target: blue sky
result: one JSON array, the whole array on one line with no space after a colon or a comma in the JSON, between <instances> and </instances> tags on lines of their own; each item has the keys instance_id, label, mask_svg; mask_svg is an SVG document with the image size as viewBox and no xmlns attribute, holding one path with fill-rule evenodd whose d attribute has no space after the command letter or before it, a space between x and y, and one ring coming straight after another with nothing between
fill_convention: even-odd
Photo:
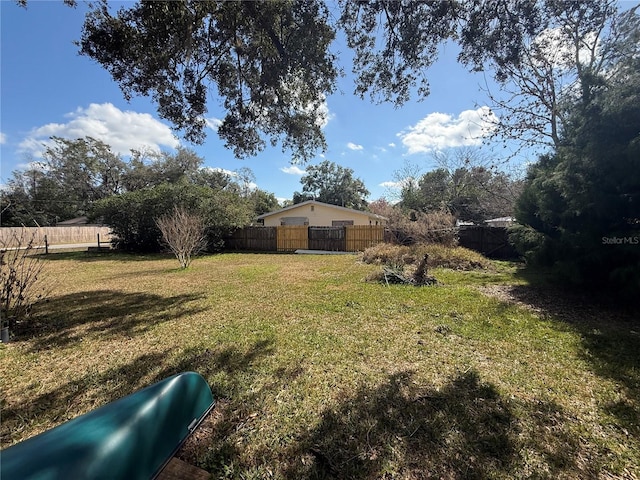
<instances>
[{"instance_id":1,"label":"blue sky","mask_svg":"<svg viewBox=\"0 0 640 480\"><path fill-rule=\"evenodd\" d=\"M13 170L23 168L32 160L37 160L44 142L52 135L70 138L89 136L103 140L124 156L132 148L148 147L170 150L179 145L191 148L204 158L206 166L231 171L247 166L255 173L257 186L276 195L280 199L291 198L295 190L301 191L300 179L306 165L291 165L289 154L277 148L268 148L257 156L239 160L223 144L214 130L209 130L205 145L193 145L175 136L167 122L159 119L154 106L148 98L139 97L127 102L107 72L89 58L79 55L73 41L79 39L86 8L82 2L74 9L67 7L60 1L29 1L27 9L19 7L13 1L1 0L0 4L1 28L1 95L0 126L1 182L5 183ZM371 192L369 201L392 194L397 175L408 163L427 171L433 168L432 152L477 143L480 135L481 116L487 100L480 86L486 82L483 74L472 74L456 63L456 47L443 48L439 60L428 72L432 94L421 101L415 99L398 109L389 104L377 105L353 95L354 86L351 74L350 53L343 39L337 38L332 50L340 53L340 60L347 76L340 79L337 93L327 98L328 121L324 129L329 149L308 163L318 163L326 159L353 170ZM224 114L213 97L208 115L210 119L223 118Z\"/></svg>"}]
</instances>

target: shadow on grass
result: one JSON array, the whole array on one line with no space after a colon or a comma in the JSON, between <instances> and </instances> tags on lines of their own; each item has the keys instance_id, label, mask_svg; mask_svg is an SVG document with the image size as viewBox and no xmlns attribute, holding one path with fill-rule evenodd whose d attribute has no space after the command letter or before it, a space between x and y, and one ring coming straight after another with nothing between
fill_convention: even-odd
<instances>
[{"instance_id":1,"label":"shadow on grass","mask_svg":"<svg viewBox=\"0 0 640 480\"><path fill-rule=\"evenodd\" d=\"M535 432L529 440L523 438L514 406L500 396L493 385L482 382L474 371L459 374L441 389L419 387L409 372L391 375L387 382L375 388L363 388L336 408L326 410L318 427L305 433L287 457L302 459L285 473L285 479L321 479L325 478L354 479L385 478L481 478L518 476L522 467L521 451L525 449L545 463L551 472L574 471L575 447L569 440L569 434L558 430L538 441L541 432ZM526 406L527 414L536 413L536 429L551 431L550 426L563 421L562 412L552 404Z\"/></svg>"},{"instance_id":2,"label":"shadow on grass","mask_svg":"<svg viewBox=\"0 0 640 480\"><path fill-rule=\"evenodd\" d=\"M208 380L217 403L215 410L195 434L196 440L178 453L178 457L213 473L213 478L223 478L222 472L239 467L239 471L243 471L244 450L248 445L238 440L243 430L251 428L268 397L294 377L285 369L279 369L272 375L273 380L260 388L256 388L255 382L259 375L256 369L263 360L274 353L273 342L269 340L263 340L255 343L245 350L227 346L214 350L210 348L193 348L184 352L178 362L167 367L159 374L161 379L180 371L191 370L196 366L198 372Z\"/></svg>"},{"instance_id":3,"label":"shadow on grass","mask_svg":"<svg viewBox=\"0 0 640 480\"><path fill-rule=\"evenodd\" d=\"M240 376L252 369L260 358L273 354L273 342L269 340L262 340L257 342L244 352L232 346L225 346L218 349L204 348L192 348L185 350L175 362L167 366L158 373L158 380L162 379L174 374L195 369L204 377L210 380L214 375L223 374L226 380L223 385L210 382L214 396L218 398L234 396L240 392Z\"/></svg>"},{"instance_id":4,"label":"shadow on grass","mask_svg":"<svg viewBox=\"0 0 640 480\"><path fill-rule=\"evenodd\" d=\"M165 253L142 253L138 254L121 251L113 251L104 253L81 251L54 251L47 254L41 254L44 260L49 261L54 261L71 260L81 262L90 262L110 260L124 262L136 262L153 261L174 258L173 254Z\"/></svg>"},{"instance_id":5,"label":"shadow on grass","mask_svg":"<svg viewBox=\"0 0 640 480\"><path fill-rule=\"evenodd\" d=\"M73 381L62 383L56 388L47 392L24 398L17 404L7 404L3 401L2 410L3 420L1 428L2 434L2 442L4 446L15 439L20 438L23 430L33 428L33 425L44 425L47 429L57 424L70 419L76 416L90 404L92 409L117 399L145 386L139 383L139 379L164 361L165 353L142 354L129 364L116 368L109 369L100 374L88 373Z\"/></svg>"},{"instance_id":6,"label":"shadow on grass","mask_svg":"<svg viewBox=\"0 0 640 480\"><path fill-rule=\"evenodd\" d=\"M104 336L131 336L145 331L159 323L195 314L205 309L194 304L202 296L197 294L185 294L168 297L147 293L129 293L113 290L101 290L75 293L54 297L37 305L28 325L22 325L16 330L18 340L37 334L31 341L32 350L60 347L79 341L82 337L93 334Z\"/></svg>"},{"instance_id":7,"label":"shadow on grass","mask_svg":"<svg viewBox=\"0 0 640 480\"><path fill-rule=\"evenodd\" d=\"M24 398L19 402L9 404L3 399L2 404L2 419L0 439L3 447L24 436L23 432L33 430L37 424L47 429L77 416L85 411L97 408L109 402L116 400L172 375L185 371L197 371L212 385L215 398L220 398L222 391L239 389L240 379L251 374L251 370L262 357L270 355L272 351L271 342L263 341L250 346L246 351L231 347L225 347L218 350L202 349L190 349L176 354L176 347L160 352L149 353L141 355L128 364L108 369L100 373L89 371L77 379L66 382L47 392L29 397L25 391ZM227 379L226 384L217 389L211 378L221 373Z\"/></svg>"},{"instance_id":8,"label":"shadow on grass","mask_svg":"<svg viewBox=\"0 0 640 480\"><path fill-rule=\"evenodd\" d=\"M560 322L557 327L564 330L568 326L580 334L583 348L581 354L582 358L590 364L595 374L613 380L623 386L628 400L605 406L605 410L619 420L620 425L636 435L640 435L640 344L640 307L632 305L621 305L605 295L565 288L553 282L547 272L534 269L524 268L518 271L517 275L526 280L529 285L509 285L505 291L510 300L523 304L531 308L544 318Z\"/></svg>"}]
</instances>

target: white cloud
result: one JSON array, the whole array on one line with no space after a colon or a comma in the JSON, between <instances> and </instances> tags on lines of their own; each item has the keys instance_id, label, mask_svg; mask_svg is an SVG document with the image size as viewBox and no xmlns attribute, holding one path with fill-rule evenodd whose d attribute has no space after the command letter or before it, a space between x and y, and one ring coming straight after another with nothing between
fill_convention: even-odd
<instances>
[{"instance_id":1,"label":"white cloud","mask_svg":"<svg viewBox=\"0 0 640 480\"><path fill-rule=\"evenodd\" d=\"M571 68L575 63L575 58L576 48L570 34L558 26L557 28L546 29L535 38L532 45L532 60L535 66L541 67L546 64L550 64L561 69ZM582 38L582 42L578 49L578 61L583 64L588 64L593 56L593 52L597 52L599 48L599 38L595 32L589 32Z\"/></svg>"},{"instance_id":2,"label":"white cloud","mask_svg":"<svg viewBox=\"0 0 640 480\"><path fill-rule=\"evenodd\" d=\"M297 166L293 165L293 166L284 167L280 169L283 172L287 174L295 175L299 175L301 176L306 174L306 171L302 169Z\"/></svg>"},{"instance_id":3,"label":"white cloud","mask_svg":"<svg viewBox=\"0 0 640 480\"><path fill-rule=\"evenodd\" d=\"M315 111L316 117L316 122L320 127L324 129L328 125L329 121L336 117L335 115L329 111L329 108L325 96L323 95L320 102L317 106ZM304 110L309 110L310 107L308 107Z\"/></svg>"},{"instance_id":4,"label":"white cloud","mask_svg":"<svg viewBox=\"0 0 640 480\"><path fill-rule=\"evenodd\" d=\"M4 133L0 132L0 144L5 144L6 142L6 135Z\"/></svg>"},{"instance_id":5,"label":"white cloud","mask_svg":"<svg viewBox=\"0 0 640 480\"><path fill-rule=\"evenodd\" d=\"M380 187L396 190L397 188L398 190L402 188L404 182L398 181L386 181L379 184Z\"/></svg>"},{"instance_id":6,"label":"white cloud","mask_svg":"<svg viewBox=\"0 0 640 480\"><path fill-rule=\"evenodd\" d=\"M396 147L396 144L392 142L388 144L389 147L394 148Z\"/></svg>"},{"instance_id":7,"label":"white cloud","mask_svg":"<svg viewBox=\"0 0 640 480\"><path fill-rule=\"evenodd\" d=\"M237 176L237 172L229 170L219 167L210 167L206 166L208 167L202 167L206 170L223 173L231 177L235 177Z\"/></svg>"},{"instance_id":8,"label":"white cloud","mask_svg":"<svg viewBox=\"0 0 640 480\"><path fill-rule=\"evenodd\" d=\"M212 118L205 118L205 122L207 126L208 127L212 130L216 132L217 132L219 128L223 122L222 120L214 117L210 117Z\"/></svg>"},{"instance_id":9,"label":"white cloud","mask_svg":"<svg viewBox=\"0 0 640 480\"><path fill-rule=\"evenodd\" d=\"M25 139L19 144L19 151L33 154L36 158L41 156L46 145L50 143L49 137L54 136L71 139L81 138L89 136L102 141L111 146L114 152L126 155L133 149L161 151L161 146L175 148L179 146L179 142L168 126L162 123L149 114L130 111L122 111L109 102L102 104L90 104L88 108L79 108L75 111L64 115L70 120L66 123L52 123L33 129Z\"/></svg>"},{"instance_id":10,"label":"white cloud","mask_svg":"<svg viewBox=\"0 0 640 480\"><path fill-rule=\"evenodd\" d=\"M402 179L394 181L388 181L382 182L379 186L392 190L400 190L406 187L412 186L417 188L418 184L417 180L410 176L409 176Z\"/></svg>"},{"instance_id":11,"label":"white cloud","mask_svg":"<svg viewBox=\"0 0 640 480\"><path fill-rule=\"evenodd\" d=\"M347 148L354 151L359 151L363 150L364 147L361 145L355 144L351 142L348 142L347 144Z\"/></svg>"},{"instance_id":12,"label":"white cloud","mask_svg":"<svg viewBox=\"0 0 640 480\"><path fill-rule=\"evenodd\" d=\"M483 138L490 135L496 127L498 119L489 107L484 106L474 110L468 110L461 112L455 119L451 114L439 113L431 113L421 120L415 125L397 134L404 146L408 147L408 154L426 153L452 147L481 145Z\"/></svg>"}]
</instances>

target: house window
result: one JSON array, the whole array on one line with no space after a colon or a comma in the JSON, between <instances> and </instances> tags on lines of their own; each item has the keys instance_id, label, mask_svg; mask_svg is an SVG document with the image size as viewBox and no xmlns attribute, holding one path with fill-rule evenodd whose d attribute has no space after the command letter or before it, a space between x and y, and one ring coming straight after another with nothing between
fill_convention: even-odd
<instances>
[{"instance_id":1,"label":"house window","mask_svg":"<svg viewBox=\"0 0 640 480\"><path fill-rule=\"evenodd\" d=\"M299 226L308 225L309 221L307 217L283 217L279 220L281 220L281 225L284 226Z\"/></svg>"},{"instance_id":2,"label":"house window","mask_svg":"<svg viewBox=\"0 0 640 480\"><path fill-rule=\"evenodd\" d=\"M310 206L312 213L314 210L315 206L313 205Z\"/></svg>"},{"instance_id":3,"label":"house window","mask_svg":"<svg viewBox=\"0 0 640 480\"><path fill-rule=\"evenodd\" d=\"M332 226L336 227L337 226L341 226L354 225L354 221L352 220L333 220L332 222Z\"/></svg>"}]
</instances>

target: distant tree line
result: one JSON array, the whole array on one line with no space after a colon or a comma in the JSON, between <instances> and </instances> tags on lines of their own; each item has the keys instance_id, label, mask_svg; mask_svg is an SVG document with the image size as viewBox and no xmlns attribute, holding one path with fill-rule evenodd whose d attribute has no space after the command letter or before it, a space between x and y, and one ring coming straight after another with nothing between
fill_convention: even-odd
<instances>
[{"instance_id":1,"label":"distant tree line","mask_svg":"<svg viewBox=\"0 0 640 480\"><path fill-rule=\"evenodd\" d=\"M521 191L522 181L518 176L500 169L496 166L498 162L481 154L478 149L455 149L451 152L435 152L433 158L439 167L422 174L417 166L407 165L395 174L401 186L398 205L408 212L421 213L432 213L444 211L454 216L456 220L479 223L492 218L510 216L514 213L515 202Z\"/></svg>"},{"instance_id":2,"label":"distant tree line","mask_svg":"<svg viewBox=\"0 0 640 480\"><path fill-rule=\"evenodd\" d=\"M161 235L154 220L177 206L193 210L203 217L207 224L208 249L220 248L222 238L230 229L247 224L256 216L278 207L278 201L272 193L249 187L254 175L248 168L239 169L234 175L218 170L203 167L203 159L190 150L179 147L175 153L154 153L134 151L128 161L113 152L108 144L89 137L72 140L54 137L52 145L46 148L41 161L32 163L27 170L15 170L0 198L3 226L49 226L73 218L83 216L103 221L114 229L119 247L134 251L156 251L160 249Z\"/></svg>"}]
</instances>

